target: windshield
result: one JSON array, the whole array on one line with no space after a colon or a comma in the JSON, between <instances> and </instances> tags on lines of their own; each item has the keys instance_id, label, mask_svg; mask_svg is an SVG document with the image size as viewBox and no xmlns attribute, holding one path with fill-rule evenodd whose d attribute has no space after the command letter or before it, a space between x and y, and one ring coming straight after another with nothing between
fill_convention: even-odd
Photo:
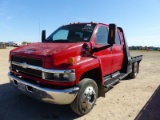
<instances>
[{"instance_id":1,"label":"windshield","mask_svg":"<svg viewBox=\"0 0 160 120\"><path fill-rule=\"evenodd\" d=\"M96 25L97 24L91 24L88 23L84 24L72 24L64 26L61 27L52 33L46 40L46 42L88 42L90 39L92 35L94 29Z\"/></svg>"}]
</instances>

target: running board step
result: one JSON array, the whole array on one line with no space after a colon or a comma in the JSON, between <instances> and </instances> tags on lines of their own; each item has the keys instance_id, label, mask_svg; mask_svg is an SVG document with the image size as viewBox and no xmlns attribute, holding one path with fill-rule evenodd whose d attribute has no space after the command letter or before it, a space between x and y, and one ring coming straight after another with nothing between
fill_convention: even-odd
<instances>
[{"instance_id":1,"label":"running board step","mask_svg":"<svg viewBox=\"0 0 160 120\"><path fill-rule=\"evenodd\" d=\"M118 79L109 84L105 85L105 88L113 88L113 86L121 80Z\"/></svg>"},{"instance_id":2,"label":"running board step","mask_svg":"<svg viewBox=\"0 0 160 120\"><path fill-rule=\"evenodd\" d=\"M117 72L116 72L110 75L104 77L104 83L105 89L106 89L109 90L107 89L113 88L113 87L116 83L121 82L119 81L128 75L127 73L120 73L119 71Z\"/></svg>"}]
</instances>

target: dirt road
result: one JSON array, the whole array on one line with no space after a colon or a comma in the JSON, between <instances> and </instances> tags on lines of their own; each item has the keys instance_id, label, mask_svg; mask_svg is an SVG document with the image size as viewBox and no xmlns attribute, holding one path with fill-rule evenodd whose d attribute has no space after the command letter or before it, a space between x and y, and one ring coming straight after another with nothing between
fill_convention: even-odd
<instances>
[{"instance_id":1,"label":"dirt road","mask_svg":"<svg viewBox=\"0 0 160 120\"><path fill-rule=\"evenodd\" d=\"M73 119L88 120L131 120L135 119L142 120L151 120L160 119L160 86L159 88L160 82L160 52L146 51L133 51L130 53L134 56L135 55L143 54L144 56L142 61L140 65L140 72L135 80L128 80L126 79L122 81L107 93L105 98L98 98L98 99L94 108L90 113L84 116L78 116L74 114L68 105L62 106L58 105L54 105L40 102L29 97L25 95L18 91L10 85L7 75L9 63L8 62L8 57L9 51L14 48L9 48L5 49L0 49L0 120L65 120L69 119L69 120Z\"/></svg>"}]
</instances>

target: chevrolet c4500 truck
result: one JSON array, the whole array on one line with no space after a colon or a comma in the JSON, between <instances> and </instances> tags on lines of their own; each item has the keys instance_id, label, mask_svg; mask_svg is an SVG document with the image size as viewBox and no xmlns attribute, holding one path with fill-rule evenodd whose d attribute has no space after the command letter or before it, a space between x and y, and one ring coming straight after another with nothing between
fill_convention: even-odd
<instances>
[{"instance_id":1,"label":"chevrolet c4500 truck","mask_svg":"<svg viewBox=\"0 0 160 120\"><path fill-rule=\"evenodd\" d=\"M10 51L10 55L9 59L10 63L10 71L8 74L11 84L24 93L29 96L48 103L59 104L69 104L74 112L80 115L83 115L91 111L95 104L97 98L101 96L101 97L105 97L105 92L109 90L111 87L122 79L128 76L132 79L136 77L139 70L139 64L142 59L142 55L131 57L129 51L124 33L122 28L118 27L114 24L92 23L94 22L86 23L81 23L73 23L66 25L60 27L47 37L44 29L42 32L42 41L38 43L34 43L27 45L19 47Z\"/></svg>"}]
</instances>

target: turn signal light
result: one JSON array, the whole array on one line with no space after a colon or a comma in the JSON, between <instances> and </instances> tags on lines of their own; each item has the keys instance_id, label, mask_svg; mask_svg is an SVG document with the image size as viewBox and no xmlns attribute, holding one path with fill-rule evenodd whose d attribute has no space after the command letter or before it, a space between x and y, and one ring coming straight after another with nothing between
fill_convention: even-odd
<instances>
[{"instance_id":1,"label":"turn signal light","mask_svg":"<svg viewBox=\"0 0 160 120\"><path fill-rule=\"evenodd\" d=\"M69 57L68 59L68 63L72 65L75 63L75 59L73 57Z\"/></svg>"}]
</instances>

